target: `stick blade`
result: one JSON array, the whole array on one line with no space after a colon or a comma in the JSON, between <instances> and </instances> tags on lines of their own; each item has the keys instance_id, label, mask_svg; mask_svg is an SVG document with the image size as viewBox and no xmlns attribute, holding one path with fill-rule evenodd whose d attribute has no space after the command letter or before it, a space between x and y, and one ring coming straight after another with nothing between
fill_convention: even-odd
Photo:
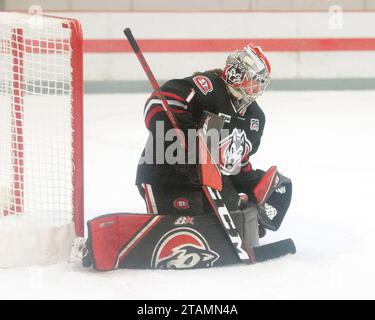
<instances>
[{"instance_id":1,"label":"stick blade","mask_svg":"<svg viewBox=\"0 0 375 320\"><path fill-rule=\"evenodd\" d=\"M256 259L257 262L261 262L269 260L274 259L290 254L295 254L296 252L296 247L292 239L288 238L289 239L286 239L275 242L261 246L253 248Z\"/></svg>"}]
</instances>

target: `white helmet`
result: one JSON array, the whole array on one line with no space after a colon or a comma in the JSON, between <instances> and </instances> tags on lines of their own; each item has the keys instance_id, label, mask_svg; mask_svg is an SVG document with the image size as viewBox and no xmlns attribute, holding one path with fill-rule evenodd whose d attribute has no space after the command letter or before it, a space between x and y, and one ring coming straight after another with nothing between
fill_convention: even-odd
<instances>
[{"instance_id":1,"label":"white helmet","mask_svg":"<svg viewBox=\"0 0 375 320\"><path fill-rule=\"evenodd\" d=\"M237 50L229 55L226 61L226 65L223 71L222 76L223 80L226 82L231 93L236 99L236 107L238 112L243 113L252 102L264 92L270 80L270 74L271 70L269 62L263 53L261 47L248 45L242 50Z\"/></svg>"}]
</instances>

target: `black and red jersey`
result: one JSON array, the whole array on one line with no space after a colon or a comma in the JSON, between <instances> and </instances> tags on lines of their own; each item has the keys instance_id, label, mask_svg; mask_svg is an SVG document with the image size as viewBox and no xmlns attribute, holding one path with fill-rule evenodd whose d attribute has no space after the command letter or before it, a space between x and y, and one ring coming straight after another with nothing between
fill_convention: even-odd
<instances>
[{"instance_id":1,"label":"black and red jersey","mask_svg":"<svg viewBox=\"0 0 375 320\"><path fill-rule=\"evenodd\" d=\"M239 192L247 193L253 184L254 178L250 163L250 156L257 152L265 125L265 116L263 112L255 101L246 109L241 112L236 109L233 103L229 92L225 83L218 73L211 72L204 72L186 78L170 80L161 86L161 90L167 101L170 109L173 113L181 130L188 136L188 129L195 129L200 121L204 110L223 117L225 122L224 127L229 134L222 138L220 142L220 169L223 177L228 177ZM175 141L165 141L165 137L161 137L157 127L162 125L165 132L173 127L167 116L157 95L154 92L146 102L144 110L144 118L146 126L154 138L149 140L143 152L141 160L138 166L136 184L140 185L143 183L176 186L199 186L200 184L197 165L157 163L157 159L163 156L155 144L164 139L164 152ZM152 153L153 161L145 161L147 148L149 152L148 157Z\"/></svg>"}]
</instances>

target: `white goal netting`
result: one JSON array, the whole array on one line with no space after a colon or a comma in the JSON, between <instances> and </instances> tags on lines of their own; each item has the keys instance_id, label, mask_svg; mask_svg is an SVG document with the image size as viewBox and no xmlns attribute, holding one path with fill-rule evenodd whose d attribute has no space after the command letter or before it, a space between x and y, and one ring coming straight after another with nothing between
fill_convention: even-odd
<instances>
[{"instance_id":1,"label":"white goal netting","mask_svg":"<svg viewBox=\"0 0 375 320\"><path fill-rule=\"evenodd\" d=\"M74 66L72 57L74 48L72 38L72 23L68 19L13 13L0 13L0 266L17 265L26 258L25 264L32 263L42 260L47 262L66 255L69 250L75 234L74 229L75 205L77 173L76 168L77 154L81 154L81 145L76 143L74 135L83 128L76 128L73 120L81 110L75 107L73 83ZM38 257L34 258L27 256L35 253Z\"/></svg>"}]
</instances>

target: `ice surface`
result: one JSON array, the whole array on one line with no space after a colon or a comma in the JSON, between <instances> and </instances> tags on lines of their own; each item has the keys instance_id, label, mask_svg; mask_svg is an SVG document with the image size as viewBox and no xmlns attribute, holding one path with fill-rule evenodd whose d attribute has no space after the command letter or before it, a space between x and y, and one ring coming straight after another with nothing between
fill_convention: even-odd
<instances>
[{"instance_id":1,"label":"ice surface","mask_svg":"<svg viewBox=\"0 0 375 320\"><path fill-rule=\"evenodd\" d=\"M375 233L375 212L373 199L375 175L375 91L278 92L268 92L258 100L267 117L266 128L261 146L252 161L254 167L265 169L274 164L278 165L280 171L292 179L294 190L291 207L279 231L275 233L269 232L261 243L292 237L297 245L297 254L269 262L248 266L241 265L217 268L185 271L137 270L119 270L104 273L82 268L79 264L69 263L47 266L0 270L0 299L26 298L43 299L349 299L375 299L375 259L374 255ZM148 134L142 122L143 105L147 94L128 95L86 95L85 101L85 174L86 217L90 218L100 214L115 212L145 212L144 204L134 184L137 161Z\"/></svg>"}]
</instances>

